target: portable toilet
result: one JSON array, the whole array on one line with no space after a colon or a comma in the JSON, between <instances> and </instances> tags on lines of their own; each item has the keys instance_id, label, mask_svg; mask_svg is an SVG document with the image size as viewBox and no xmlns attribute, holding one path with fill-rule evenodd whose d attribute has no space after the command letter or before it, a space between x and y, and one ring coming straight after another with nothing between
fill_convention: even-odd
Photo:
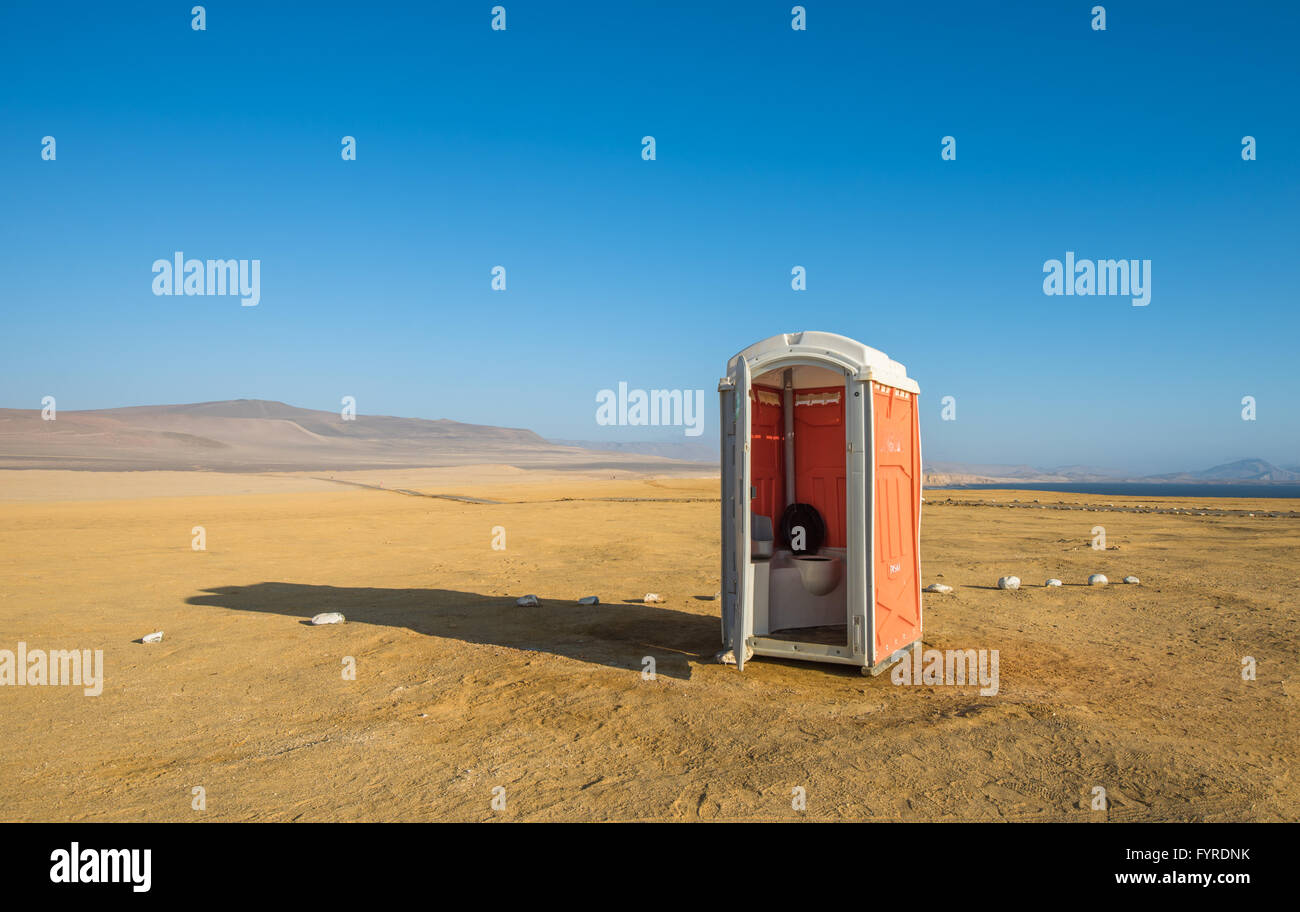
<instances>
[{"instance_id":1,"label":"portable toilet","mask_svg":"<svg viewBox=\"0 0 1300 912\"><path fill-rule=\"evenodd\" d=\"M919 388L902 365L876 350L840 335L821 332L780 334L756 343L731 358L720 384L722 492L722 659L743 668L748 657L760 655L853 665L875 675L920 641L922 630L919 552L921 464L918 412Z\"/></svg>"}]
</instances>

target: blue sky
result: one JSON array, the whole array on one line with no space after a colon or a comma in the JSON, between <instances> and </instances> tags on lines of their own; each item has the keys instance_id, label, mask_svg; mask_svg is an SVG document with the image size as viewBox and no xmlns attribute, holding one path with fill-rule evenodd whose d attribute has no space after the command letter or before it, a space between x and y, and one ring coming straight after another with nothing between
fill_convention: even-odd
<instances>
[{"instance_id":1,"label":"blue sky","mask_svg":"<svg viewBox=\"0 0 1300 912\"><path fill-rule=\"evenodd\" d=\"M716 380L735 351L774 333L816 328L854 337L904 363L923 388L923 447L929 460L1096 465L1148 472L1198 468L1244 455L1300 464L1297 286L1300 6L1288 3L1107 3L1107 31L1091 29L1090 3L807 4L807 31L790 29L790 3L505 3L507 31L490 30L492 2L408 5L207 3L207 31L192 31L188 3L54 5L8 1L0 12L0 406L34 408L49 394L65 409L252 397L335 411L352 394L360 411L529 427L547 436L589 439L681 438L681 431L596 426L596 391L617 386L706 390L706 435L716 434ZM153 296L151 264L180 250L193 257L261 259L261 304L243 309L236 298ZM1044 296L1043 261L1076 256L1152 260L1152 304L1133 308L1127 298ZM938 420L944 395L957 398L957 421ZM791 266L807 268L807 291L790 290ZM507 267L507 291L490 290L491 267ZM1241 160L1242 136L1256 136L1258 161ZM342 136L357 137L357 161L340 159ZM1241 421L1242 396L1257 398L1258 420ZM957 160L940 160L942 136L956 137ZM656 137L656 161L641 160L641 136ZM41 160L44 135L56 137L57 160Z\"/></svg>"}]
</instances>

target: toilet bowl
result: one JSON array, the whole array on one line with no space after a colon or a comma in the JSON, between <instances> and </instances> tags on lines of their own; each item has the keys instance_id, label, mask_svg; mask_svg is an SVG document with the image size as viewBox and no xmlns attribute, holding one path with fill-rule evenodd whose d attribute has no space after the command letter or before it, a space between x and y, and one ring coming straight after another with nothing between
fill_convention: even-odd
<instances>
[{"instance_id":1,"label":"toilet bowl","mask_svg":"<svg viewBox=\"0 0 1300 912\"><path fill-rule=\"evenodd\" d=\"M839 583L841 572L841 561L839 557L818 555L798 555L793 559L798 569L802 585L807 592L815 596L823 596L833 591Z\"/></svg>"}]
</instances>

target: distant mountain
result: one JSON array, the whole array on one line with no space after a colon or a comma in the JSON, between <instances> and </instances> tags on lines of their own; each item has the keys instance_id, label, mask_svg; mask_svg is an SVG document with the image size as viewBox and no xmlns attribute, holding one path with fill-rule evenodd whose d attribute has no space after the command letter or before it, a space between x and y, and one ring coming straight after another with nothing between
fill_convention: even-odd
<instances>
[{"instance_id":1,"label":"distant mountain","mask_svg":"<svg viewBox=\"0 0 1300 912\"><path fill-rule=\"evenodd\" d=\"M1125 476L1117 471L1085 466L1068 466L1053 468L1038 468L1026 465L986 464L968 464L948 462L932 462L925 465L926 483L931 485L995 483L1016 481L1041 483L1098 482L1122 480Z\"/></svg>"},{"instance_id":2,"label":"distant mountain","mask_svg":"<svg viewBox=\"0 0 1300 912\"><path fill-rule=\"evenodd\" d=\"M719 446L716 438L708 439L684 438L678 441L602 441L550 439L549 442L557 445L575 447L597 451L647 455L717 464L720 460Z\"/></svg>"},{"instance_id":3,"label":"distant mountain","mask_svg":"<svg viewBox=\"0 0 1300 912\"><path fill-rule=\"evenodd\" d=\"M1262 459L1251 458L1238 460L1195 472L1175 473L1150 477L1143 480L1190 483L1203 482L1300 482L1300 472L1280 468Z\"/></svg>"},{"instance_id":4,"label":"distant mountain","mask_svg":"<svg viewBox=\"0 0 1300 912\"><path fill-rule=\"evenodd\" d=\"M60 410L53 421L42 420L40 410L0 409L0 468L143 469L205 469L221 471L282 471L461 465L479 463L507 463L519 466L590 467L648 471L679 468L682 464L655 456L613 452L600 453L550 443L531 430L462 423L444 419L432 420L359 414L352 420L344 420L339 413L304 409L276 401L242 399L225 401L81 411Z\"/></svg>"},{"instance_id":5,"label":"distant mountain","mask_svg":"<svg viewBox=\"0 0 1300 912\"><path fill-rule=\"evenodd\" d=\"M1036 483L1131 482L1160 483L1287 482L1300 482L1300 470L1279 468L1262 459L1253 458L1239 460L1198 471L1169 473L1157 475L1134 475L1088 466L1066 466L1054 468L1038 468L1021 465L989 465L942 462L930 463L925 467L926 485L987 484L1023 482Z\"/></svg>"},{"instance_id":6,"label":"distant mountain","mask_svg":"<svg viewBox=\"0 0 1300 912\"><path fill-rule=\"evenodd\" d=\"M437 420L358 414L354 420L344 420L338 413L300 408L276 400L240 399L201 403L58 412L56 421L44 421L37 409L0 409L0 468L101 469L109 470L196 469L223 471L302 471L504 463L522 467L611 468L632 471L695 472L715 470L719 461L716 438L632 442L616 441L546 440L531 430ZM1300 467L1279 468L1263 459L1241 459L1199 471L1133 477L1114 470L1082 465L1043 468L1026 465L929 462L924 469L926 485L1108 482L1249 483L1300 482Z\"/></svg>"},{"instance_id":7,"label":"distant mountain","mask_svg":"<svg viewBox=\"0 0 1300 912\"><path fill-rule=\"evenodd\" d=\"M1084 480L1083 479L1102 481L1113 480L1126 476L1128 473L1117 470L1085 465L1069 465L1047 469L1046 471L1052 474L1063 475L1072 479Z\"/></svg>"}]
</instances>

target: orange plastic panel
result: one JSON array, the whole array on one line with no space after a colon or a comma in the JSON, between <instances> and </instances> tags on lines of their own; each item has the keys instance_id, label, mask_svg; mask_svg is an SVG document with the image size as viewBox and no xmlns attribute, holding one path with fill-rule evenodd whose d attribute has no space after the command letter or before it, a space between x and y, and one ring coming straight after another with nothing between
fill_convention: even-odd
<instances>
[{"instance_id":1,"label":"orange plastic panel","mask_svg":"<svg viewBox=\"0 0 1300 912\"><path fill-rule=\"evenodd\" d=\"M826 547L845 547L847 542L846 525L847 490L846 467L846 435L844 419L844 387L839 386L823 389L797 390L795 398L795 469L796 501L813 505L821 515L826 526Z\"/></svg>"},{"instance_id":2,"label":"orange plastic panel","mask_svg":"<svg viewBox=\"0 0 1300 912\"><path fill-rule=\"evenodd\" d=\"M917 543L921 490L921 469L916 395L873 382L874 450L876 486L875 625L875 661L882 661L895 651L917 640L921 632L920 570Z\"/></svg>"},{"instance_id":3,"label":"orange plastic panel","mask_svg":"<svg viewBox=\"0 0 1300 912\"><path fill-rule=\"evenodd\" d=\"M772 521L774 531L778 528L780 516L785 506L784 477L784 430L781 391L755 385L750 393L753 403L751 425L751 482L756 495L751 501L751 511L755 514L768 516Z\"/></svg>"}]
</instances>

